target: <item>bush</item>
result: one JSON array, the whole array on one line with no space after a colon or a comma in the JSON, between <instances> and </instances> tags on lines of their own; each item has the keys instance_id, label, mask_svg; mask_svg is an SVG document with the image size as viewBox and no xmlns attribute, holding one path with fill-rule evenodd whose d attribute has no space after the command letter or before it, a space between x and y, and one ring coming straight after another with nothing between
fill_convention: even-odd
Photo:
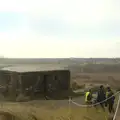
<instances>
[{"instance_id":1,"label":"bush","mask_svg":"<svg viewBox=\"0 0 120 120\"><path fill-rule=\"evenodd\" d=\"M85 88L85 84L81 85L79 85L75 80L72 84L72 89L75 90L80 89L84 89Z\"/></svg>"}]
</instances>

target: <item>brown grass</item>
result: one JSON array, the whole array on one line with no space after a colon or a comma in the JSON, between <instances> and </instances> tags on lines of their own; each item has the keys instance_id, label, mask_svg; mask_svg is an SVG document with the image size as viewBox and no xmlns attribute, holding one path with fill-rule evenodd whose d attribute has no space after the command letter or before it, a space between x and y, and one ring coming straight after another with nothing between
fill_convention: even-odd
<instances>
[{"instance_id":1,"label":"brown grass","mask_svg":"<svg viewBox=\"0 0 120 120\"><path fill-rule=\"evenodd\" d=\"M78 74L73 74L72 79L72 81L77 81L78 84L92 83L96 84L94 83L99 84L108 84L115 88L120 88L119 83L120 85L120 74L118 73L76 73Z\"/></svg>"},{"instance_id":2,"label":"brown grass","mask_svg":"<svg viewBox=\"0 0 120 120\"><path fill-rule=\"evenodd\" d=\"M69 107L64 107L56 108L56 106L52 105L52 102L48 102L50 103L46 106L40 106L36 107L32 105L28 105L16 104L18 103L14 104L8 103L3 105L3 107L1 107L1 111L5 111L10 113L17 117L18 118L22 120L106 120L105 117L105 116L108 117L107 114L107 112L105 113L101 111L101 113L97 113L96 109L94 108L89 108L88 113L86 108L76 107L78 106L74 107L70 107L70 110Z\"/></svg>"}]
</instances>

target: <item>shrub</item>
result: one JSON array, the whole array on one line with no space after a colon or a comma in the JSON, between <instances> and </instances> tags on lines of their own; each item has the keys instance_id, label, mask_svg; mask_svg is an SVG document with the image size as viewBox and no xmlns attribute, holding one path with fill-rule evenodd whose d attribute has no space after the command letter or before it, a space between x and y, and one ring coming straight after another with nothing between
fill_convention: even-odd
<instances>
[{"instance_id":1,"label":"shrub","mask_svg":"<svg viewBox=\"0 0 120 120\"><path fill-rule=\"evenodd\" d=\"M72 89L75 90L80 89L84 89L85 88L85 84L81 85L80 85L75 81L73 81L72 85Z\"/></svg>"}]
</instances>

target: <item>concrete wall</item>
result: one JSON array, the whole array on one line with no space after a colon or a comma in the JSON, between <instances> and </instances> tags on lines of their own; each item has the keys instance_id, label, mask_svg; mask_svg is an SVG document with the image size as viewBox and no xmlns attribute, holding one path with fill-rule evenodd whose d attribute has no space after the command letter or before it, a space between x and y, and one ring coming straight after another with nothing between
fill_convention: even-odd
<instances>
[{"instance_id":1,"label":"concrete wall","mask_svg":"<svg viewBox=\"0 0 120 120\"><path fill-rule=\"evenodd\" d=\"M10 100L16 100L17 88L18 77L18 73L11 73L11 85L9 87L9 92Z\"/></svg>"},{"instance_id":2,"label":"concrete wall","mask_svg":"<svg viewBox=\"0 0 120 120\"><path fill-rule=\"evenodd\" d=\"M6 72L4 72L0 71L0 85L4 85L7 84L8 80L10 80L10 75Z\"/></svg>"},{"instance_id":3,"label":"concrete wall","mask_svg":"<svg viewBox=\"0 0 120 120\"><path fill-rule=\"evenodd\" d=\"M66 89L64 90L69 89L70 85L70 72L69 71L63 72L65 71L61 71L58 76L59 77L61 86L63 90Z\"/></svg>"},{"instance_id":4,"label":"concrete wall","mask_svg":"<svg viewBox=\"0 0 120 120\"><path fill-rule=\"evenodd\" d=\"M69 90L70 84L70 72L68 71L52 71L50 72L45 72L33 73L29 73L23 74L22 81L23 87L25 91L25 89L26 87L35 86L36 84L37 83L37 86L41 92L42 95L42 92L45 96L45 94L52 97L53 96L59 96L57 95L61 93L61 92ZM38 84L37 81L39 78L39 82ZM46 78L46 83L44 83L44 82ZM50 89L50 85L51 87L53 89ZM45 88L46 86L46 90Z\"/></svg>"},{"instance_id":5,"label":"concrete wall","mask_svg":"<svg viewBox=\"0 0 120 120\"><path fill-rule=\"evenodd\" d=\"M42 86L43 88L42 83L44 80L45 79L44 76L46 76L47 81L46 83L47 85L51 83L52 84L58 88L59 90L59 88L62 89L68 89L70 84L70 72L68 71L56 71L52 72L46 72L32 73L23 74L22 79L23 88L29 87L31 85L35 85L38 79L40 79L40 80L39 84L41 88ZM56 81L55 79L56 76Z\"/></svg>"},{"instance_id":6,"label":"concrete wall","mask_svg":"<svg viewBox=\"0 0 120 120\"><path fill-rule=\"evenodd\" d=\"M8 75L0 78L5 81L9 79L11 80L11 86L9 86L9 94L11 99L14 100L16 97L17 91L18 89L22 89L23 90L19 90L21 91L23 92L23 94L26 88L30 88L30 86L34 86L38 85L39 89L40 87L41 93L45 93L45 86L46 86L46 90L47 90L46 92L50 92L49 91L49 86L51 83L54 93L60 93L60 91L68 90L70 86L70 72L66 70L67 71L58 71L42 72L34 72L21 74L21 75L21 78L20 75L20 74L16 73L14 73L6 74ZM45 79L45 75L46 77L46 83L44 83ZM23 86L20 86L20 79L21 79L21 85ZM38 81L39 79L39 83Z\"/></svg>"}]
</instances>

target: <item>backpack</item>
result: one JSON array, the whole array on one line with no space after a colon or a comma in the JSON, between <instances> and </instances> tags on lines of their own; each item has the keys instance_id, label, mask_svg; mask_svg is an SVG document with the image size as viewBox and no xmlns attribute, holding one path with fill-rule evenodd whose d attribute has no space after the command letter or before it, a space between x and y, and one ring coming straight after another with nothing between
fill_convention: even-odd
<instances>
[{"instance_id":1,"label":"backpack","mask_svg":"<svg viewBox=\"0 0 120 120\"><path fill-rule=\"evenodd\" d=\"M89 93L87 97L87 99L89 102L92 98L91 93Z\"/></svg>"}]
</instances>

